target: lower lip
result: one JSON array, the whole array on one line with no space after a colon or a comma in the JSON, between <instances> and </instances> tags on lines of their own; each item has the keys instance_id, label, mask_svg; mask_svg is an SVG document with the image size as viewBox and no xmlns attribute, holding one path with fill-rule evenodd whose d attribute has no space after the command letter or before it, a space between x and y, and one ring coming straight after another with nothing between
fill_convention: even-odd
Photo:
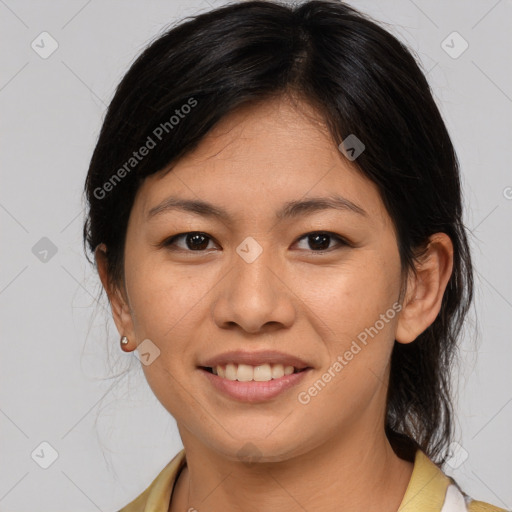
<instances>
[{"instance_id":1,"label":"lower lip","mask_svg":"<svg viewBox=\"0 0 512 512\"><path fill-rule=\"evenodd\" d=\"M243 381L232 381L228 379L220 377L201 368L200 369L201 373L205 375L212 385L218 390L234 399L245 402L262 402L274 398L283 392L299 384L310 370L309 368L297 373L295 373L265 382L257 381L241 382Z\"/></svg>"}]
</instances>

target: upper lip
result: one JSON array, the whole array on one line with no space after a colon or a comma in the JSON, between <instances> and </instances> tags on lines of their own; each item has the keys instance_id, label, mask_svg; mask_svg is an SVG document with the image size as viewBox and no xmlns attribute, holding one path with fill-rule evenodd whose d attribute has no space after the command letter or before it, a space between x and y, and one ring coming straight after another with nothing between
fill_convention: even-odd
<instances>
[{"instance_id":1,"label":"upper lip","mask_svg":"<svg viewBox=\"0 0 512 512\"><path fill-rule=\"evenodd\" d=\"M256 351L249 351L237 350L223 353L210 358L202 362L199 366L203 367L212 368L219 366L223 366L230 363L239 364L246 364L256 366L267 364L281 364L285 366L292 366L297 369L301 370L309 367L308 363L296 356L272 350Z\"/></svg>"}]
</instances>

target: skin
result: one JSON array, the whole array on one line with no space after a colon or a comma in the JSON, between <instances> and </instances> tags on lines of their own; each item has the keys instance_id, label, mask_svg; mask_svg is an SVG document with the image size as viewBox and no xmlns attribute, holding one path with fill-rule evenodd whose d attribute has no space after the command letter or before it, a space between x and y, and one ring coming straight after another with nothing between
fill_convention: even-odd
<instances>
[{"instance_id":1,"label":"skin","mask_svg":"<svg viewBox=\"0 0 512 512\"><path fill-rule=\"evenodd\" d=\"M98 270L109 298L118 332L130 340L127 351L148 338L160 349L160 356L142 369L156 397L176 420L187 455L187 464L175 485L170 511L195 509L200 512L281 510L335 511L397 511L411 476L413 464L396 456L383 432L390 357L394 341L410 343L433 322L440 310L442 297L452 270L453 248L449 237L443 233L434 234L425 257L417 265L417 275L409 274L401 309L308 404L301 404L296 397L319 379L365 328L372 326L400 297L401 271L396 234L376 186L343 157L312 108L285 96L246 107L225 117L191 154L181 159L167 175L151 175L139 188L129 219L125 251L125 281L118 286L108 285L104 244L95 251ZM196 366L206 358L234 349L274 349L299 356L313 368L303 383L271 400L255 404L238 402L217 392ZM274 214L288 201L327 196L333 193L346 197L367 212L365 216L346 210L329 209L277 221ZM148 211L169 196L207 201L230 212L229 222L173 209L147 220ZM157 245L174 235L198 230L209 235L200 251L192 249L184 236L168 247ZM248 264L235 250L248 235L263 248L259 258ZM340 244L335 237L327 238L323 255L307 233L327 230L349 241L350 245ZM251 442L259 461L247 465L237 453Z\"/></svg>"}]
</instances>

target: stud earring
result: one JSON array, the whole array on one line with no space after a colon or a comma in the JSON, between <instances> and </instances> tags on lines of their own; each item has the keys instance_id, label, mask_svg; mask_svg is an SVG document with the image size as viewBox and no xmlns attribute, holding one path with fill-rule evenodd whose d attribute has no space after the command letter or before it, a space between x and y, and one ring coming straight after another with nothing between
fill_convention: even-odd
<instances>
[{"instance_id":1,"label":"stud earring","mask_svg":"<svg viewBox=\"0 0 512 512\"><path fill-rule=\"evenodd\" d=\"M120 340L121 348L123 351L128 352L130 351L125 347L128 345L129 341L127 337L126 336L122 336Z\"/></svg>"}]
</instances>

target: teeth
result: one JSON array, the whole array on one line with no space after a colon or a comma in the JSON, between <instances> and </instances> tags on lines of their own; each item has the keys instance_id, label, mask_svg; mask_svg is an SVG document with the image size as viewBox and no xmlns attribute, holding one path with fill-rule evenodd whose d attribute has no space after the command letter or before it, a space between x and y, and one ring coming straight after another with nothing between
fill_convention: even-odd
<instances>
[{"instance_id":1,"label":"teeth","mask_svg":"<svg viewBox=\"0 0 512 512\"><path fill-rule=\"evenodd\" d=\"M254 367L253 372L253 377L255 381L268 381L272 379L272 370L270 364L262 364L264 365Z\"/></svg>"},{"instance_id":2,"label":"teeth","mask_svg":"<svg viewBox=\"0 0 512 512\"><path fill-rule=\"evenodd\" d=\"M237 370L236 374L236 378L238 381L247 382L253 380L254 374L253 367L245 364L239 364Z\"/></svg>"},{"instance_id":3,"label":"teeth","mask_svg":"<svg viewBox=\"0 0 512 512\"><path fill-rule=\"evenodd\" d=\"M273 379L276 379L281 377L284 376L285 373L283 365L279 364L278 366L277 364L271 366L271 374Z\"/></svg>"},{"instance_id":4,"label":"teeth","mask_svg":"<svg viewBox=\"0 0 512 512\"><path fill-rule=\"evenodd\" d=\"M257 366L253 366L245 364L236 364L230 363L224 366L217 366L211 369L213 373L223 378L234 381L237 380L243 382L255 381L266 382L273 379L277 379L295 372L295 368L292 366L285 366L281 364L265 364Z\"/></svg>"},{"instance_id":5,"label":"teeth","mask_svg":"<svg viewBox=\"0 0 512 512\"><path fill-rule=\"evenodd\" d=\"M229 380L237 380L237 368L238 367L233 364L228 364L226 365L225 374L225 378ZM217 371L218 369L220 367L217 367Z\"/></svg>"}]
</instances>

